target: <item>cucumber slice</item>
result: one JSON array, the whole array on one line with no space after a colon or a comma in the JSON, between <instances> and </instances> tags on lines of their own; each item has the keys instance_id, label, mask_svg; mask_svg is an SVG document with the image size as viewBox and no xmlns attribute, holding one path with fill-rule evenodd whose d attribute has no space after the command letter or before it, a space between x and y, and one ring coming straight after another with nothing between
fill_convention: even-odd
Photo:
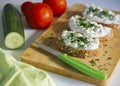
<instances>
[{"instance_id":1,"label":"cucumber slice","mask_svg":"<svg viewBox=\"0 0 120 86\"><path fill-rule=\"evenodd\" d=\"M22 37L19 33L13 32L9 33L5 38L5 45L7 48L14 49L22 47L20 46L24 44L24 40L23 35Z\"/></svg>"}]
</instances>

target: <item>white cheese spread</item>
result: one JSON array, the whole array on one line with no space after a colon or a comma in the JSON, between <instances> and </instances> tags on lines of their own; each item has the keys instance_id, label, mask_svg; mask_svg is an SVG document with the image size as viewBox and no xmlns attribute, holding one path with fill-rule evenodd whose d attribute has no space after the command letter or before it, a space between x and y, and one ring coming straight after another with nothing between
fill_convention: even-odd
<instances>
[{"instance_id":1,"label":"white cheese spread","mask_svg":"<svg viewBox=\"0 0 120 86\"><path fill-rule=\"evenodd\" d=\"M116 14L110 10L104 9L101 8L93 5L86 5L86 6L83 12L83 16L86 17L91 20L102 23L109 24L115 24L120 25L120 15Z\"/></svg>"},{"instance_id":2,"label":"white cheese spread","mask_svg":"<svg viewBox=\"0 0 120 86\"><path fill-rule=\"evenodd\" d=\"M61 38L63 42L64 42L66 46L70 46L74 48L79 48L87 50L91 50L98 49L100 46L100 42L98 38L93 38L86 36L83 35L74 31L70 31L64 30L61 35Z\"/></svg>"},{"instance_id":3,"label":"white cheese spread","mask_svg":"<svg viewBox=\"0 0 120 86\"><path fill-rule=\"evenodd\" d=\"M89 20L83 17L81 17L77 15L76 16L72 16L69 20L69 25L71 30L78 32L86 36L93 37L94 38L99 37L103 37L107 35L111 32L111 28L102 26L101 24L96 24L98 23Z\"/></svg>"}]
</instances>

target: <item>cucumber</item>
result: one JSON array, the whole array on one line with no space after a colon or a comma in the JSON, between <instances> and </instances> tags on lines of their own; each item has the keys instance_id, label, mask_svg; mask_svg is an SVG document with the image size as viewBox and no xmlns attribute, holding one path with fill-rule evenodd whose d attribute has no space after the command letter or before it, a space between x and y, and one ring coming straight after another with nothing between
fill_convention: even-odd
<instances>
[{"instance_id":1,"label":"cucumber","mask_svg":"<svg viewBox=\"0 0 120 86\"><path fill-rule=\"evenodd\" d=\"M4 44L6 47L7 48L12 49L16 49L22 47L22 46L24 43L25 42L24 31L22 20L20 12L10 3L8 3L4 6L2 14L2 19L4 31Z\"/></svg>"}]
</instances>

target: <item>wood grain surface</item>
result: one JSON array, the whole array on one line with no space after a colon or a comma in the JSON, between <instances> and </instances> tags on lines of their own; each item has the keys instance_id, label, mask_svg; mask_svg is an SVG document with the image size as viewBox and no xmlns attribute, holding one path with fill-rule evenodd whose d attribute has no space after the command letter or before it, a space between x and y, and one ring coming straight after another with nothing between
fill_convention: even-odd
<instances>
[{"instance_id":1,"label":"wood grain surface","mask_svg":"<svg viewBox=\"0 0 120 86\"><path fill-rule=\"evenodd\" d=\"M91 83L95 84L99 86L106 86L109 81L109 80L114 72L115 68L116 68L118 63L119 63L120 55L120 30L115 28L113 28L113 32L114 36L108 41L103 43L103 49L102 53L98 56L90 58L88 58L84 59L75 57L76 59L81 61L89 65L94 68L103 72L107 73L108 77L108 79L106 80L100 80L93 78L92 78L77 71L69 66L65 64L59 60L54 56L41 49L33 44L25 50L25 51L22 55L21 59L22 61L37 67L45 70L48 71L59 74L70 77L76 79ZM68 8L68 10L59 18L41 35L35 40L37 41L45 44L57 50L58 50L56 46L54 37L57 37L60 32L61 32L68 27L68 20L71 16L76 15L81 15L82 10L83 12L84 5L80 4L74 4L72 7ZM119 13L118 11L117 13Z\"/></svg>"}]
</instances>

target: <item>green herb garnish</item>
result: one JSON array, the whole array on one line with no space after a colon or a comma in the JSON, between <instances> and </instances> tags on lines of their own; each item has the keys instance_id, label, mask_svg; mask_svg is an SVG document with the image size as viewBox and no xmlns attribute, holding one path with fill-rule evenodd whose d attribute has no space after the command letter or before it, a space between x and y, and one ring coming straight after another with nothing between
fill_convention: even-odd
<instances>
[{"instance_id":1,"label":"green herb garnish","mask_svg":"<svg viewBox=\"0 0 120 86\"><path fill-rule=\"evenodd\" d=\"M98 13L99 11L99 9L97 8L94 9L93 7L89 7L89 11L88 9L87 14L92 13L90 12Z\"/></svg>"},{"instance_id":2,"label":"green herb garnish","mask_svg":"<svg viewBox=\"0 0 120 86\"><path fill-rule=\"evenodd\" d=\"M94 16L97 16L101 18L105 18L106 17L112 19L114 18L114 15L110 14L108 10L104 10L100 11L100 9L96 7L97 8L93 8L91 5L88 9L89 9L87 12L87 14L89 14L93 13Z\"/></svg>"},{"instance_id":3,"label":"green herb garnish","mask_svg":"<svg viewBox=\"0 0 120 86\"><path fill-rule=\"evenodd\" d=\"M111 18L115 17L106 10L101 11L98 15L100 18L109 17L107 18Z\"/></svg>"},{"instance_id":4,"label":"green herb garnish","mask_svg":"<svg viewBox=\"0 0 120 86\"><path fill-rule=\"evenodd\" d=\"M93 27L95 27L95 25L93 24L85 18L78 18L80 26L82 26L86 29Z\"/></svg>"},{"instance_id":5,"label":"green herb garnish","mask_svg":"<svg viewBox=\"0 0 120 86\"><path fill-rule=\"evenodd\" d=\"M71 33L68 38L69 39L71 40L71 43L75 43L73 42L78 43L78 45L81 49L81 47L84 48L86 44L90 42L88 38L89 37L83 36L78 37L77 34L78 33Z\"/></svg>"},{"instance_id":6,"label":"green herb garnish","mask_svg":"<svg viewBox=\"0 0 120 86\"><path fill-rule=\"evenodd\" d=\"M96 62L93 60L88 61L90 62L92 66L96 66Z\"/></svg>"}]
</instances>

